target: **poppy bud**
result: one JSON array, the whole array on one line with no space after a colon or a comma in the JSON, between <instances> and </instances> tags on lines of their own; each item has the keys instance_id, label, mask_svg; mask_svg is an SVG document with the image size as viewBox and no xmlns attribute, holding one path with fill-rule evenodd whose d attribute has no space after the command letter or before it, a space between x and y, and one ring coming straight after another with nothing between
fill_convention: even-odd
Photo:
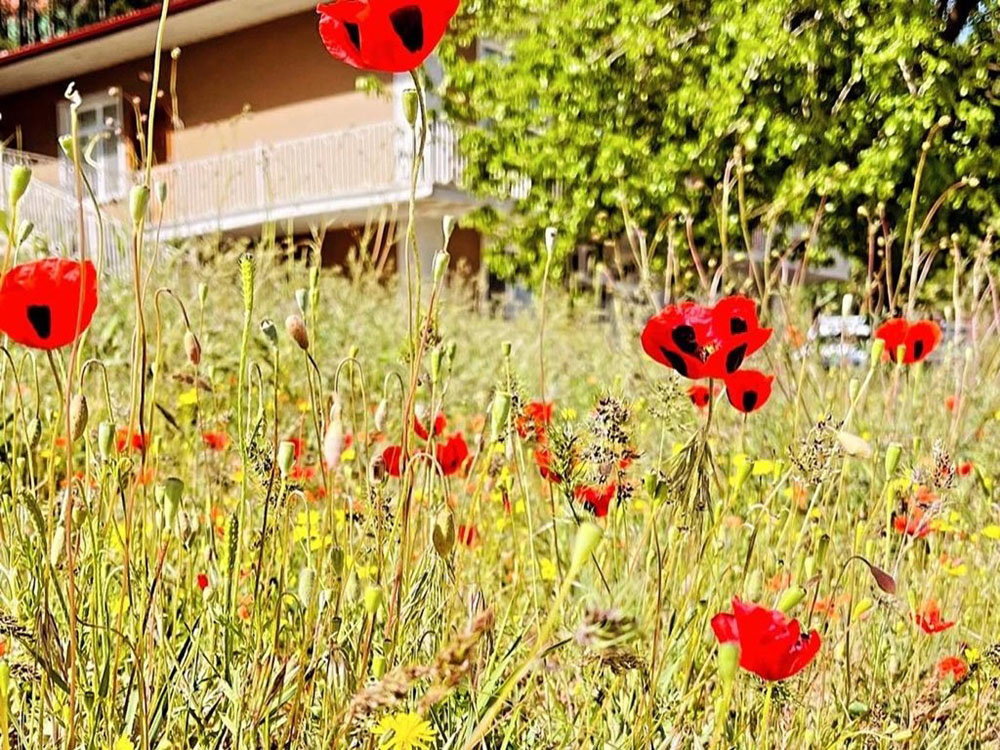
<instances>
[{"instance_id":1,"label":"poppy bud","mask_svg":"<svg viewBox=\"0 0 1000 750\"><path fill-rule=\"evenodd\" d=\"M756 567L747 578L744 585L744 590L747 598L751 600L757 600L763 587L763 575L760 569Z\"/></svg>"},{"instance_id":2,"label":"poppy bud","mask_svg":"<svg viewBox=\"0 0 1000 750\"><path fill-rule=\"evenodd\" d=\"M858 619L873 607L873 602L871 598L864 598L855 606L852 615L852 620L856 620Z\"/></svg>"},{"instance_id":3,"label":"poppy bud","mask_svg":"<svg viewBox=\"0 0 1000 750\"><path fill-rule=\"evenodd\" d=\"M295 291L296 303L302 315L305 316L309 308L309 301L307 289L300 288Z\"/></svg>"},{"instance_id":4,"label":"poppy bud","mask_svg":"<svg viewBox=\"0 0 1000 750\"><path fill-rule=\"evenodd\" d=\"M30 221L26 221L20 225L15 244L20 245L25 243L32 233L35 225Z\"/></svg>"},{"instance_id":5,"label":"poppy bud","mask_svg":"<svg viewBox=\"0 0 1000 750\"><path fill-rule=\"evenodd\" d=\"M278 465L280 473L283 478L287 478L293 466L295 457L295 445L290 441L282 441L279 446L278 453Z\"/></svg>"},{"instance_id":6,"label":"poppy bud","mask_svg":"<svg viewBox=\"0 0 1000 750\"><path fill-rule=\"evenodd\" d=\"M165 504L164 513L168 525L172 526L176 518L179 511L184 488L184 484L182 480L176 477L169 477L164 484L163 489Z\"/></svg>"},{"instance_id":7,"label":"poppy bud","mask_svg":"<svg viewBox=\"0 0 1000 750\"><path fill-rule=\"evenodd\" d=\"M869 443L859 436L843 431L837 431L836 436L838 442L846 455L859 458L870 458L873 453L872 449Z\"/></svg>"},{"instance_id":8,"label":"poppy bud","mask_svg":"<svg viewBox=\"0 0 1000 750\"><path fill-rule=\"evenodd\" d=\"M195 334L189 329L185 332L184 343L186 352L189 362L194 366L199 366L201 359L201 346Z\"/></svg>"},{"instance_id":9,"label":"poppy bud","mask_svg":"<svg viewBox=\"0 0 1000 750\"><path fill-rule=\"evenodd\" d=\"M818 567L822 567L825 561L825 557L829 548L830 538L828 534L823 534L820 538L817 548L816 555L817 563Z\"/></svg>"},{"instance_id":10,"label":"poppy bud","mask_svg":"<svg viewBox=\"0 0 1000 750\"><path fill-rule=\"evenodd\" d=\"M300 602L304 608L308 606L311 596L315 579L315 572L313 568L309 567L304 567L299 573L297 584L297 595Z\"/></svg>"},{"instance_id":11,"label":"poppy bud","mask_svg":"<svg viewBox=\"0 0 1000 750\"><path fill-rule=\"evenodd\" d=\"M854 701L849 704L848 709L849 715L853 718L861 718L867 715L869 711L867 704L861 701Z\"/></svg>"},{"instance_id":12,"label":"poppy bud","mask_svg":"<svg viewBox=\"0 0 1000 750\"><path fill-rule=\"evenodd\" d=\"M31 180L32 172L30 168L24 165L15 165L12 169L10 174L8 191L9 199L9 204L12 208L17 205L25 193Z\"/></svg>"},{"instance_id":13,"label":"poppy bud","mask_svg":"<svg viewBox=\"0 0 1000 750\"><path fill-rule=\"evenodd\" d=\"M450 261L450 254L444 250L435 253L433 269L433 279L435 284L440 283L444 276L448 268Z\"/></svg>"},{"instance_id":14,"label":"poppy bud","mask_svg":"<svg viewBox=\"0 0 1000 750\"><path fill-rule=\"evenodd\" d=\"M383 398L379 402L376 409L374 417L374 424L376 431L383 432L385 429L387 417L388 403L387 399Z\"/></svg>"},{"instance_id":15,"label":"poppy bud","mask_svg":"<svg viewBox=\"0 0 1000 750\"><path fill-rule=\"evenodd\" d=\"M68 134L59 137L58 142L62 151L71 162L75 161L75 149L73 137Z\"/></svg>"},{"instance_id":16,"label":"poppy bud","mask_svg":"<svg viewBox=\"0 0 1000 750\"><path fill-rule=\"evenodd\" d=\"M590 521L584 521L577 529L572 550L571 563L571 569L578 572L583 568L587 561L597 548L603 535L602 529L596 524Z\"/></svg>"},{"instance_id":17,"label":"poppy bud","mask_svg":"<svg viewBox=\"0 0 1000 750\"><path fill-rule=\"evenodd\" d=\"M198 286L198 296L200 304L203 306L206 304L209 290L208 285L204 282L200 282Z\"/></svg>"},{"instance_id":18,"label":"poppy bud","mask_svg":"<svg viewBox=\"0 0 1000 750\"><path fill-rule=\"evenodd\" d=\"M442 359L442 352L440 348L436 348L430 353L429 371L430 379L432 384L436 385L440 379Z\"/></svg>"},{"instance_id":19,"label":"poppy bud","mask_svg":"<svg viewBox=\"0 0 1000 750\"><path fill-rule=\"evenodd\" d=\"M456 227L456 220L454 216L450 215L444 215L442 222L442 226L444 237L444 247L447 248L450 239Z\"/></svg>"},{"instance_id":20,"label":"poppy bud","mask_svg":"<svg viewBox=\"0 0 1000 750\"><path fill-rule=\"evenodd\" d=\"M491 442L495 443L499 441L506 428L510 412L511 402L510 394L503 392L499 392L494 395L491 411Z\"/></svg>"},{"instance_id":21,"label":"poppy bud","mask_svg":"<svg viewBox=\"0 0 1000 750\"><path fill-rule=\"evenodd\" d=\"M411 128L416 126L419 107L419 99L418 92L414 89L408 89L403 92L402 100L404 113L407 122Z\"/></svg>"},{"instance_id":22,"label":"poppy bud","mask_svg":"<svg viewBox=\"0 0 1000 750\"><path fill-rule=\"evenodd\" d=\"M842 308L841 313L844 318L850 315L853 305L854 299L852 294L848 293L843 296L842 301Z\"/></svg>"},{"instance_id":23,"label":"poppy bud","mask_svg":"<svg viewBox=\"0 0 1000 750\"><path fill-rule=\"evenodd\" d=\"M50 562L53 567L57 567L62 556L65 544L65 526L59 523L54 530L51 544L49 552L50 554Z\"/></svg>"},{"instance_id":24,"label":"poppy bud","mask_svg":"<svg viewBox=\"0 0 1000 750\"><path fill-rule=\"evenodd\" d=\"M877 366L881 359L885 350L885 341L880 338L876 338L872 343L871 349L870 366L873 368Z\"/></svg>"},{"instance_id":25,"label":"poppy bud","mask_svg":"<svg viewBox=\"0 0 1000 750\"><path fill-rule=\"evenodd\" d=\"M269 319L265 319L261 322L260 327L262 332L272 346L277 346L278 336L276 327L273 321Z\"/></svg>"},{"instance_id":26,"label":"poppy bud","mask_svg":"<svg viewBox=\"0 0 1000 750\"><path fill-rule=\"evenodd\" d=\"M887 447L884 461L884 465L886 477L891 477L895 472L899 464L902 450L902 446L898 443L892 443Z\"/></svg>"},{"instance_id":27,"label":"poppy bud","mask_svg":"<svg viewBox=\"0 0 1000 750\"><path fill-rule=\"evenodd\" d=\"M344 443L344 434L339 402L335 400L334 404L331 409L330 421L324 437L323 448L323 457L327 471L335 471L339 466Z\"/></svg>"},{"instance_id":28,"label":"poppy bud","mask_svg":"<svg viewBox=\"0 0 1000 750\"><path fill-rule=\"evenodd\" d=\"M106 461L110 459L113 453L115 430L114 425L106 421L99 424L98 435L98 441L99 449L102 459Z\"/></svg>"},{"instance_id":29,"label":"poppy bud","mask_svg":"<svg viewBox=\"0 0 1000 750\"><path fill-rule=\"evenodd\" d=\"M377 611L382 602L382 592L380 588L372 585L367 587L364 592L363 599L363 605L367 614L374 615Z\"/></svg>"},{"instance_id":30,"label":"poppy bud","mask_svg":"<svg viewBox=\"0 0 1000 750\"><path fill-rule=\"evenodd\" d=\"M849 397L852 402L856 400L860 389L860 381L856 378L850 378L848 385L848 389Z\"/></svg>"},{"instance_id":31,"label":"poppy bud","mask_svg":"<svg viewBox=\"0 0 1000 750\"><path fill-rule=\"evenodd\" d=\"M166 203L168 192L168 187L166 181L159 181L155 184L157 199L161 207Z\"/></svg>"},{"instance_id":32,"label":"poppy bud","mask_svg":"<svg viewBox=\"0 0 1000 750\"><path fill-rule=\"evenodd\" d=\"M381 655L376 655L372 660L372 666L371 668L373 677L377 680L380 680L384 675L387 669L387 665L385 657Z\"/></svg>"},{"instance_id":33,"label":"poppy bud","mask_svg":"<svg viewBox=\"0 0 1000 750\"><path fill-rule=\"evenodd\" d=\"M437 514L432 531L432 539L433 545L436 551L442 558L446 558L454 547L456 539L456 532L453 513L448 508L444 508Z\"/></svg>"},{"instance_id":34,"label":"poppy bud","mask_svg":"<svg viewBox=\"0 0 1000 750\"><path fill-rule=\"evenodd\" d=\"M86 429L89 416L89 410L85 394L79 393L74 396L70 406L70 425L71 439L75 441L79 440L83 435Z\"/></svg>"},{"instance_id":35,"label":"poppy bud","mask_svg":"<svg viewBox=\"0 0 1000 750\"><path fill-rule=\"evenodd\" d=\"M36 448L38 446L42 432L42 426L40 420L37 418L32 418L28 423L26 430L27 434L27 442L32 448Z\"/></svg>"},{"instance_id":36,"label":"poppy bud","mask_svg":"<svg viewBox=\"0 0 1000 750\"><path fill-rule=\"evenodd\" d=\"M740 648L738 642L727 642L719 645L718 652L718 671L721 679L726 683L730 683L735 677L738 671L740 656Z\"/></svg>"},{"instance_id":37,"label":"poppy bud","mask_svg":"<svg viewBox=\"0 0 1000 750\"><path fill-rule=\"evenodd\" d=\"M804 565L804 573L806 578L809 579L813 578L817 572L815 556L810 555L805 558Z\"/></svg>"},{"instance_id":38,"label":"poppy bud","mask_svg":"<svg viewBox=\"0 0 1000 750\"><path fill-rule=\"evenodd\" d=\"M738 492L742 487L750 476L753 469L753 461L746 460L739 465L733 481L735 491Z\"/></svg>"},{"instance_id":39,"label":"poppy bud","mask_svg":"<svg viewBox=\"0 0 1000 750\"><path fill-rule=\"evenodd\" d=\"M504 341L501 345L501 349L502 355L506 358L510 357L512 350L512 343L509 341Z\"/></svg>"},{"instance_id":40,"label":"poppy bud","mask_svg":"<svg viewBox=\"0 0 1000 750\"><path fill-rule=\"evenodd\" d=\"M799 604L805 597L807 592L802 586L792 586L783 593L778 602L777 609L783 613L787 614Z\"/></svg>"},{"instance_id":41,"label":"poppy bud","mask_svg":"<svg viewBox=\"0 0 1000 750\"><path fill-rule=\"evenodd\" d=\"M145 219L150 197L150 191L147 185L137 185L132 188L130 192L129 203L131 218L134 226L138 225Z\"/></svg>"},{"instance_id":42,"label":"poppy bud","mask_svg":"<svg viewBox=\"0 0 1000 750\"><path fill-rule=\"evenodd\" d=\"M308 351L309 347L309 336L304 322L300 316L292 314L286 318L285 326L288 334L303 351Z\"/></svg>"}]
</instances>

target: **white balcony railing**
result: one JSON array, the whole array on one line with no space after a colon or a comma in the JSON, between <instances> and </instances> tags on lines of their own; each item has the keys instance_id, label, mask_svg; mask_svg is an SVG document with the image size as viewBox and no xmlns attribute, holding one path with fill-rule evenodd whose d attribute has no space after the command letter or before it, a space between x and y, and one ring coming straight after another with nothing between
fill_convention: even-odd
<instances>
[{"instance_id":1,"label":"white balcony railing","mask_svg":"<svg viewBox=\"0 0 1000 750\"><path fill-rule=\"evenodd\" d=\"M153 168L153 182L166 184L167 197L163 227L173 235L232 229L254 225L263 221L333 213L340 210L400 202L410 189L411 136L393 123L381 123L291 140L189 161L165 164ZM424 197L435 185L458 185L465 165L450 126L435 123L430 129L424 164L417 191Z\"/></svg>"}]
</instances>

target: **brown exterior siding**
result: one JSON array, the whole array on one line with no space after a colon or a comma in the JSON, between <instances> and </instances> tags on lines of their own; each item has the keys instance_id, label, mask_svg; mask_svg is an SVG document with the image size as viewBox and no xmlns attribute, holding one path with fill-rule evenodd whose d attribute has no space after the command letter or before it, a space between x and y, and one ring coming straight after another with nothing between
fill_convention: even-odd
<instances>
[{"instance_id":1,"label":"brown exterior siding","mask_svg":"<svg viewBox=\"0 0 1000 750\"><path fill-rule=\"evenodd\" d=\"M387 99L378 99L356 90L357 71L329 58L317 35L315 13L307 12L184 48L180 57L177 83L178 113L184 127L171 130L166 111L157 114L163 127L163 155L170 160L192 159L233 149L392 119L392 103ZM20 128L22 149L52 156L57 155L57 107L70 80L83 95L120 87L127 97L138 96L144 111L148 106L148 78L153 65L150 57L34 89L0 99L0 134L6 138ZM162 89L168 89L170 60L164 57ZM131 108L126 104L124 117L129 121Z\"/></svg>"}]
</instances>

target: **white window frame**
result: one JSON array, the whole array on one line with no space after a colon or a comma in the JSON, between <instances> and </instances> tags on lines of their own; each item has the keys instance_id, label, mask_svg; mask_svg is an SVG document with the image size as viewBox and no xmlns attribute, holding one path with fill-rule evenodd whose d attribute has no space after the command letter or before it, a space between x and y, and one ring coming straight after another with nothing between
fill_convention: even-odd
<instances>
[{"instance_id":1,"label":"white window frame","mask_svg":"<svg viewBox=\"0 0 1000 750\"><path fill-rule=\"evenodd\" d=\"M106 203L122 200L128 192L128 151L125 142L120 133L123 123L124 109L121 94L106 90L82 95L79 110L102 110L109 105L114 106L118 133L111 133L116 148L117 180L98 180L92 186L99 202ZM57 116L58 134L60 138L71 133L71 103L64 100L57 104ZM75 179L72 166L65 155L60 153L62 183L65 187L75 189ZM81 141L81 149L85 150L88 144Z\"/></svg>"}]
</instances>

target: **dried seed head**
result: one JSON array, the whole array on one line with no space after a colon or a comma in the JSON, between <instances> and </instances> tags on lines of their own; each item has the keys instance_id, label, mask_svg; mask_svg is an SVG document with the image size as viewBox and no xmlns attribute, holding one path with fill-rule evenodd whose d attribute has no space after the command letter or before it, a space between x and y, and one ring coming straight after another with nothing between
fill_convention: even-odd
<instances>
[{"instance_id":1,"label":"dried seed head","mask_svg":"<svg viewBox=\"0 0 1000 750\"><path fill-rule=\"evenodd\" d=\"M309 347L309 338L307 329L304 322L300 316L292 314L285 321L286 330L289 335L298 345L303 351L308 351Z\"/></svg>"},{"instance_id":2,"label":"dried seed head","mask_svg":"<svg viewBox=\"0 0 1000 750\"><path fill-rule=\"evenodd\" d=\"M185 333L184 340L184 344L188 360L193 366L198 366L201 361L201 348L200 343L196 335L189 328Z\"/></svg>"},{"instance_id":3,"label":"dried seed head","mask_svg":"<svg viewBox=\"0 0 1000 750\"><path fill-rule=\"evenodd\" d=\"M79 393L74 396L70 406L70 427L71 437L74 442L80 439L83 435L86 429L89 417L89 411L86 398L83 393Z\"/></svg>"}]
</instances>

